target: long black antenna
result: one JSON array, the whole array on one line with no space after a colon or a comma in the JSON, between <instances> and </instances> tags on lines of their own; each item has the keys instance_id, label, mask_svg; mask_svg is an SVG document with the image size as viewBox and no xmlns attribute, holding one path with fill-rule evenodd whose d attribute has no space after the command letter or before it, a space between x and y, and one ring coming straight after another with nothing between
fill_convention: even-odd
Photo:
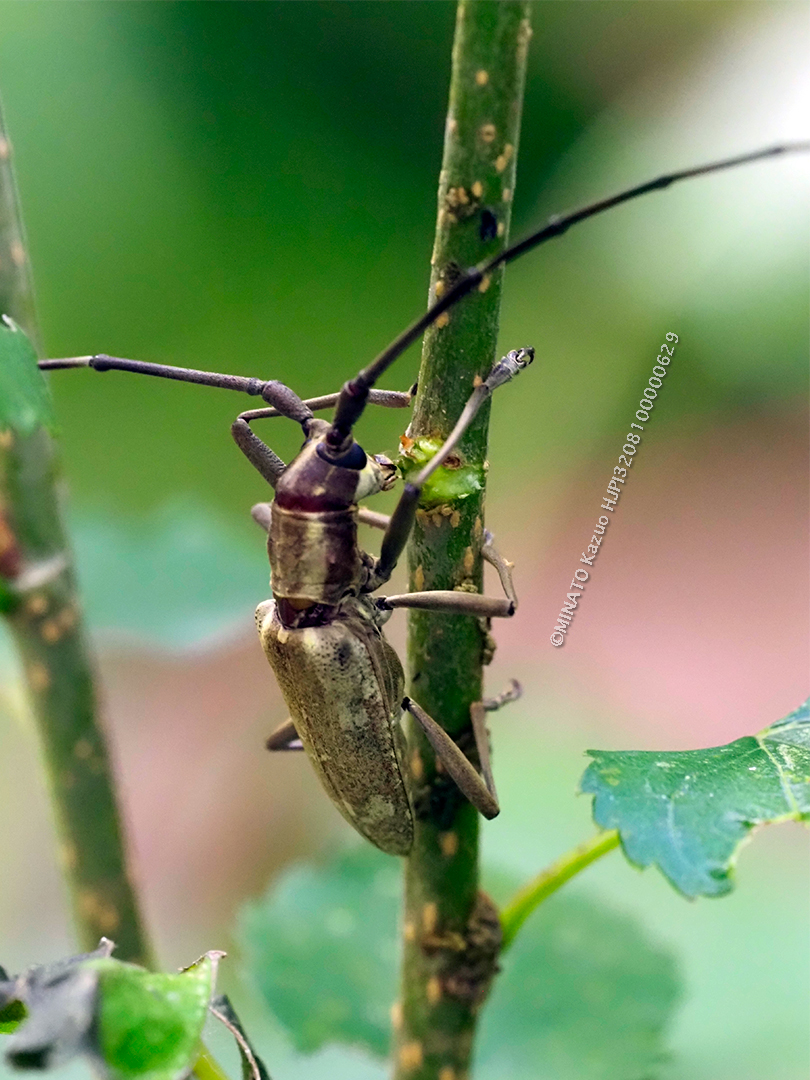
<instances>
[{"instance_id":1,"label":"long black antenna","mask_svg":"<svg viewBox=\"0 0 810 1080\"><path fill-rule=\"evenodd\" d=\"M334 454L344 452L350 443L352 430L370 398L381 404L399 406L408 395L372 391L375 382L400 355L442 314L471 292L497 267L508 264L539 245L566 232L573 225L646 193L663 189L678 181L712 173L788 153L810 151L810 141L779 145L716 162L667 174L565 215L552 217L545 226L479 266L464 271L438 301L408 327L353 379L346 383L337 397L337 405L327 441ZM40 368L49 370L78 367L91 367L99 371L115 369L233 390L261 397L272 408L256 411L256 415L284 415L306 426L312 414L311 409L325 406L324 398L303 403L290 389L274 380L263 380L144 362L98 354L98 355L39 361Z\"/></svg>"},{"instance_id":2,"label":"long black antenna","mask_svg":"<svg viewBox=\"0 0 810 1080\"><path fill-rule=\"evenodd\" d=\"M310 419L313 411L335 406L340 397L339 392L301 401L289 388L274 380L266 380L109 356L105 353L76 357L44 359L38 362L40 370L58 370L88 367L98 371L116 370L225 389L260 397L269 402L281 401L281 405L274 404L269 407L242 413L242 417L247 420L285 416L301 422ZM416 384L408 391L369 390L369 402L391 408L404 408L409 405L416 391Z\"/></svg>"},{"instance_id":3,"label":"long black antenna","mask_svg":"<svg viewBox=\"0 0 810 1080\"><path fill-rule=\"evenodd\" d=\"M552 217L545 226L477 267L465 271L443 295L395 339L365 368L353 379L345 384L341 393L327 441L336 449L348 439L354 425L362 413L371 387L395 360L443 313L476 288L488 274L500 266L508 264L539 245L564 233L574 225L613 207L650 192L664 189L679 181L716 172L783 154L810 151L810 141L779 145L716 162L667 174L584 207L566 215Z\"/></svg>"}]
</instances>

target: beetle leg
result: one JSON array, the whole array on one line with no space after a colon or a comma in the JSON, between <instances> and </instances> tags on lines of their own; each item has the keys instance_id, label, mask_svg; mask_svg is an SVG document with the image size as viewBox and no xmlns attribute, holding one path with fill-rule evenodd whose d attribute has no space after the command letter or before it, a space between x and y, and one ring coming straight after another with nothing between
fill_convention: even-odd
<instances>
[{"instance_id":1,"label":"beetle leg","mask_svg":"<svg viewBox=\"0 0 810 1080\"><path fill-rule=\"evenodd\" d=\"M529 347L511 351L494 366L487 377L474 388L453 430L431 460L407 482L388 524L382 544L372 591L389 579L406 544L413 525L422 488L429 478L446 460L456 447L483 404L491 395L495 389L509 381L533 361L536 350ZM351 404L353 383L347 383L338 404L332 429L327 437L327 443L341 435L355 406ZM357 403L364 396L358 391ZM352 421L359 417L362 407L358 404L360 411Z\"/></svg>"},{"instance_id":2,"label":"beetle leg","mask_svg":"<svg viewBox=\"0 0 810 1080\"><path fill-rule=\"evenodd\" d=\"M266 742L267 749L273 751L279 751L302 750L303 747L299 738L292 719L288 717L269 737Z\"/></svg>"},{"instance_id":3,"label":"beetle leg","mask_svg":"<svg viewBox=\"0 0 810 1080\"><path fill-rule=\"evenodd\" d=\"M471 614L486 618L511 616L517 608L517 597L512 577L513 564L502 556L492 545L493 535L488 531L484 532L484 543L481 549L482 557L497 570L507 601L496 600L476 594L442 591L421 592L398 595L378 599L378 605L383 611L398 608L415 608L450 614ZM361 508L358 512L358 520L369 526L386 529L391 521L391 517ZM254 518L258 520L259 507L253 507Z\"/></svg>"},{"instance_id":4,"label":"beetle leg","mask_svg":"<svg viewBox=\"0 0 810 1080\"><path fill-rule=\"evenodd\" d=\"M364 507L359 507L357 515L358 522L380 529L384 531L388 529L391 519L389 515L384 514L370 510Z\"/></svg>"},{"instance_id":5,"label":"beetle leg","mask_svg":"<svg viewBox=\"0 0 810 1080\"><path fill-rule=\"evenodd\" d=\"M517 700L521 697L523 692L521 684L516 679L511 679L508 688L495 698L484 699L481 703L485 712L493 712L498 710L507 704Z\"/></svg>"},{"instance_id":6,"label":"beetle leg","mask_svg":"<svg viewBox=\"0 0 810 1080\"><path fill-rule=\"evenodd\" d=\"M464 795L484 817L491 819L497 816L500 810L490 766L486 728L483 720L484 714L483 703L479 702L471 706L471 716L477 745L482 765L482 774L478 773L470 761L446 732L417 703L406 697L402 705L419 724L445 770L450 775ZM481 718L476 718L475 707L477 706Z\"/></svg>"},{"instance_id":7,"label":"beetle leg","mask_svg":"<svg viewBox=\"0 0 810 1080\"><path fill-rule=\"evenodd\" d=\"M252 464L273 488L286 468L285 464L251 429L247 421L241 415L233 423L231 429L233 437L239 448Z\"/></svg>"},{"instance_id":8,"label":"beetle leg","mask_svg":"<svg viewBox=\"0 0 810 1080\"><path fill-rule=\"evenodd\" d=\"M471 704L470 709L471 722L479 760L481 765L481 773L488 790L497 802L497 793L491 767L489 739L486 723L486 713L500 709L504 705L519 699L522 694L522 688L518 680L512 679L508 688L495 698L482 700Z\"/></svg>"},{"instance_id":9,"label":"beetle leg","mask_svg":"<svg viewBox=\"0 0 810 1080\"><path fill-rule=\"evenodd\" d=\"M431 591L416 592L376 598L378 607L384 611L399 608L421 609L446 614L465 614L483 618L502 617L509 617L514 614L515 606L513 600L487 597L480 594L453 590L435 590Z\"/></svg>"},{"instance_id":10,"label":"beetle leg","mask_svg":"<svg viewBox=\"0 0 810 1080\"><path fill-rule=\"evenodd\" d=\"M254 505L251 509L251 515L256 523L261 526L266 533L270 532L272 513L272 503L266 502L262 502Z\"/></svg>"},{"instance_id":11,"label":"beetle leg","mask_svg":"<svg viewBox=\"0 0 810 1080\"><path fill-rule=\"evenodd\" d=\"M415 383L408 391L373 390L369 393L368 403L388 408L405 408L409 406L416 392L417 387ZM334 406L338 401L340 394L334 393L304 400L303 404L313 411L317 411ZM273 406L243 413L242 416L247 420L270 418L286 415Z\"/></svg>"},{"instance_id":12,"label":"beetle leg","mask_svg":"<svg viewBox=\"0 0 810 1080\"><path fill-rule=\"evenodd\" d=\"M481 549L482 558L496 569L504 592L513 606L513 610L516 610L518 601L512 577L513 563L503 557L492 545L493 537L491 532L484 530L484 542Z\"/></svg>"}]
</instances>

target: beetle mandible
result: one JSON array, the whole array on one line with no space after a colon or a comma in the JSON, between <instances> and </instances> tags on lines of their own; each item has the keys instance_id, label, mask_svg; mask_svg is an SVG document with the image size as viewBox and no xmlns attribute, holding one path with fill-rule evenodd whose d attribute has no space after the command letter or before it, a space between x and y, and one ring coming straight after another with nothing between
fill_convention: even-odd
<instances>
[{"instance_id":1,"label":"beetle mandible","mask_svg":"<svg viewBox=\"0 0 810 1080\"><path fill-rule=\"evenodd\" d=\"M394 484L396 467L386 457L368 456L354 439L353 429L369 402L395 408L408 405L412 394L374 390L378 378L435 320L476 288L486 275L586 219L636 197L686 179L792 151L810 149L809 143L783 145L665 175L558 218L479 266L461 273L449 289L338 393L305 402L282 383L99 355L40 361L42 369L91 367L98 371L121 370L239 391L263 398L268 407L242 413L232 425L234 440L248 459L275 490L275 500L253 507L254 518L267 530L273 598L257 606L256 621L263 648L275 672L291 716L268 740L270 750L305 749L334 805L361 834L387 853L407 855L413 842L413 806L405 768L405 747L399 721L403 707L418 721L448 774L480 812L491 819L499 812L490 764L484 713L518 696L517 683L498 698L471 706L471 723L481 769L480 774L448 734L416 704L403 696L404 676L400 661L381 631L394 608L414 608L486 618L512 616L517 603L509 564L497 554L486 532L481 555L497 569L506 599L494 599L466 592L434 591L375 598L371 594L388 581L408 539L423 485L451 454L485 399L533 360L533 348L510 351L473 390L454 430L428 464L406 484L391 518L359 509L359 501ZM281 415L300 424L306 440L289 467L250 429L252 420ZM358 520L385 529L379 558L368 555L357 544ZM336 406L332 423L314 418L313 409Z\"/></svg>"}]
</instances>

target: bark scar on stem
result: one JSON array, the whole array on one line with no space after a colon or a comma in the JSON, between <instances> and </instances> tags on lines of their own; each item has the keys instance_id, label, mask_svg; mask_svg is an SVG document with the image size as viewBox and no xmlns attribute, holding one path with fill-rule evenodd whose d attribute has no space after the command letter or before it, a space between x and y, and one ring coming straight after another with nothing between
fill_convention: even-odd
<instances>
[{"instance_id":1,"label":"bark scar on stem","mask_svg":"<svg viewBox=\"0 0 810 1080\"><path fill-rule=\"evenodd\" d=\"M445 934L434 932L423 935L420 944L425 955L440 959L433 978L437 981L440 990L437 999L443 995L464 1002L475 1012L486 1000L493 979L500 969L497 962L502 942L502 929L497 907L486 893L479 890L474 908L463 934L451 932Z\"/></svg>"}]
</instances>

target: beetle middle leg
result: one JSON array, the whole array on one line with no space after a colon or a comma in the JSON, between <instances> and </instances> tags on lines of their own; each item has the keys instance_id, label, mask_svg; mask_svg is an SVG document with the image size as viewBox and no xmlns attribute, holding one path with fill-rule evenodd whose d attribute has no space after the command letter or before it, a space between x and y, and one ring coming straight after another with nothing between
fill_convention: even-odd
<instances>
[{"instance_id":1,"label":"beetle middle leg","mask_svg":"<svg viewBox=\"0 0 810 1080\"><path fill-rule=\"evenodd\" d=\"M507 599L491 598L480 594L451 590L437 590L402 594L378 598L377 603L382 610L401 608L419 609L448 614L467 614L483 618L502 617L512 617L517 607L517 597L512 578L512 564L501 555L492 544L493 536L489 531L485 531L481 552L484 559L496 568Z\"/></svg>"}]
</instances>

